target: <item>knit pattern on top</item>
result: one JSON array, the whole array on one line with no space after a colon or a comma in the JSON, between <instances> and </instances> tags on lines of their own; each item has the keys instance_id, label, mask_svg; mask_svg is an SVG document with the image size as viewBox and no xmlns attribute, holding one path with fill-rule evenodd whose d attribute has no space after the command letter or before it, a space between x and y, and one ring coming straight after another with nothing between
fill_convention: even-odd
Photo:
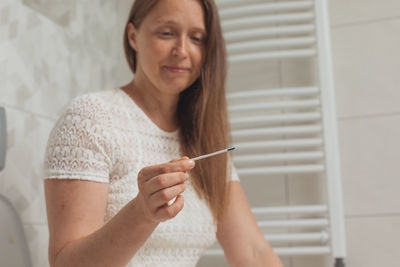
<instances>
[{"instance_id":1,"label":"knit pattern on top","mask_svg":"<svg viewBox=\"0 0 400 267\"><path fill-rule=\"evenodd\" d=\"M137 174L143 167L166 162L172 159L181 157L179 146L178 131L172 132L166 132L155 125L125 92L118 88L110 90L86 94L73 99L50 133L44 161L45 179L78 179L109 183L109 190L104 222L108 221L123 207L138 194ZM160 223L145 243L137 252L127 266L195 266L203 252L215 242L216 236L216 229L210 209L205 200L199 199L189 179L184 193L185 203L183 210L173 219ZM236 170L232 167L232 180L238 180Z\"/></svg>"}]
</instances>

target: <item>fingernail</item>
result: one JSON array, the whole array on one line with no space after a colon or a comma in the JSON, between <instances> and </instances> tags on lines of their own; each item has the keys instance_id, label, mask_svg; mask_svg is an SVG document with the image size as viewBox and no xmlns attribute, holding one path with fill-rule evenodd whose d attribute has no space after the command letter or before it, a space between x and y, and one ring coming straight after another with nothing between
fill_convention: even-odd
<instances>
[{"instance_id":1,"label":"fingernail","mask_svg":"<svg viewBox=\"0 0 400 267\"><path fill-rule=\"evenodd\" d=\"M189 160L188 162L191 167L193 167L195 164L196 163L192 160Z\"/></svg>"},{"instance_id":2,"label":"fingernail","mask_svg":"<svg viewBox=\"0 0 400 267\"><path fill-rule=\"evenodd\" d=\"M168 202L168 206L172 205L175 201L176 199L176 197L175 197Z\"/></svg>"}]
</instances>

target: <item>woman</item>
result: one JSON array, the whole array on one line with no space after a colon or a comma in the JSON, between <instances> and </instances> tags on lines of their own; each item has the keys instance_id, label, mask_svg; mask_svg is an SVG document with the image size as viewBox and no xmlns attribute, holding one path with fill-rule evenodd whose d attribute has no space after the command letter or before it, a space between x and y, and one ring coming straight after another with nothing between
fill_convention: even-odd
<instances>
[{"instance_id":1,"label":"woman","mask_svg":"<svg viewBox=\"0 0 400 267\"><path fill-rule=\"evenodd\" d=\"M226 59L224 45L216 7L212 0L136 0L131 10L124 37L127 60L135 76L132 82L122 88L84 95L74 99L53 129L49 139L45 162L46 173L45 188L50 239L49 244L49 261L52 266L195 266L203 251L213 243L216 236L224 250L228 262L233 266L282 266L278 258L264 238L255 221L235 172L226 154L199 161L195 164L190 158L230 146L225 96Z\"/></svg>"}]
</instances>

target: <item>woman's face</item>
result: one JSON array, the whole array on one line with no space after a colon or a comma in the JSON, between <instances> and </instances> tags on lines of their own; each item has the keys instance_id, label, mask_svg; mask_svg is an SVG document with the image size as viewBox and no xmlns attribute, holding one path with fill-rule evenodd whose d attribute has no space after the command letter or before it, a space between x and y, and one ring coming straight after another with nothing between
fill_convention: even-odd
<instances>
[{"instance_id":1,"label":"woman's face","mask_svg":"<svg viewBox=\"0 0 400 267\"><path fill-rule=\"evenodd\" d=\"M199 77L204 59L204 41L206 37L206 31L204 23L204 13L200 1L196 0L160 0L145 18L138 30L130 26L129 34L130 44L137 53L137 67L134 79L149 82L161 92L171 94L178 94L189 86Z\"/></svg>"}]
</instances>

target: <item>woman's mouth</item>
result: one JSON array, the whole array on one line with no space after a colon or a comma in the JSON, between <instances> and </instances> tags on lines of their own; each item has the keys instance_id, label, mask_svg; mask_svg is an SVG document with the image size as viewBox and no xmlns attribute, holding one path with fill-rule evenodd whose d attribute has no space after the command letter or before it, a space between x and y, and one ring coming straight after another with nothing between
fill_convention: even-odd
<instances>
[{"instance_id":1,"label":"woman's mouth","mask_svg":"<svg viewBox=\"0 0 400 267\"><path fill-rule=\"evenodd\" d=\"M169 71L173 73L180 74L184 74L189 72L190 68L183 67L169 66L165 66L164 68Z\"/></svg>"}]
</instances>

